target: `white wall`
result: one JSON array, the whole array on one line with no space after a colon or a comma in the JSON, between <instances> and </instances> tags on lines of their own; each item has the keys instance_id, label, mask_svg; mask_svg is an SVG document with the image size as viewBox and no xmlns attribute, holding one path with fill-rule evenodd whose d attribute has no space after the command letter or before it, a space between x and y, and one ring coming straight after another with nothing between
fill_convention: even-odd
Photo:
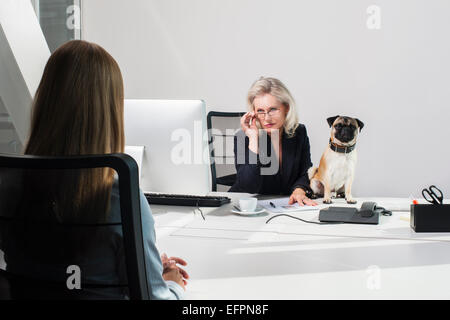
<instances>
[{"instance_id":1,"label":"white wall","mask_svg":"<svg viewBox=\"0 0 450 320\"><path fill-rule=\"evenodd\" d=\"M274 0L90 0L83 2L82 38L102 44L118 61L124 76L127 98L204 99L210 110L244 110L246 93L252 82L261 75L278 77L287 85L297 100L301 120L307 127L311 143L313 161L316 165L328 141L329 129L324 119L337 114L356 116L366 124L358 143L359 160L354 188L354 196L399 196L420 195L420 189L434 183L450 194L449 108L450 100L450 44L448 40L450 2L445 0L341 0L312 0L308 1ZM372 3L381 7L381 30L369 30L366 23L369 16L366 11Z\"/></svg>"}]
</instances>

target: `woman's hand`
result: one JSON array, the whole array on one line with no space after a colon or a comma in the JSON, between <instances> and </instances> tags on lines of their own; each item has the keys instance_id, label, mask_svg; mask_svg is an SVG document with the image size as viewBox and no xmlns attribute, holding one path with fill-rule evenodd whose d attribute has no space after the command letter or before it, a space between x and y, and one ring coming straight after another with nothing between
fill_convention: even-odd
<instances>
[{"instance_id":1,"label":"woman's hand","mask_svg":"<svg viewBox=\"0 0 450 320\"><path fill-rule=\"evenodd\" d=\"M163 278L165 273L169 272L173 269L177 269L179 272L182 278L183 288L187 283L188 282L184 279L189 279L189 274L183 269L177 266L177 264L179 264L183 266L187 266L187 262L181 258L177 257L172 257L168 258L168 257L164 252L161 256L161 260L163 265Z\"/></svg>"},{"instance_id":2,"label":"woman's hand","mask_svg":"<svg viewBox=\"0 0 450 320\"><path fill-rule=\"evenodd\" d=\"M258 154L258 137L259 135L258 128L256 125L257 118L254 112L248 112L243 116L241 118L241 127L244 132L249 139L249 148L253 153Z\"/></svg>"},{"instance_id":3,"label":"woman's hand","mask_svg":"<svg viewBox=\"0 0 450 320\"><path fill-rule=\"evenodd\" d=\"M166 270L165 269L162 275L164 280L167 281L173 281L177 283L185 290L185 286L186 282L183 278L183 277L179 269L175 268L170 268Z\"/></svg>"},{"instance_id":4,"label":"woman's hand","mask_svg":"<svg viewBox=\"0 0 450 320\"><path fill-rule=\"evenodd\" d=\"M241 120L241 127L244 132L250 139L254 138L258 138L258 128L256 125L256 116L254 112L248 112L242 116L240 122Z\"/></svg>"},{"instance_id":5,"label":"woman's hand","mask_svg":"<svg viewBox=\"0 0 450 320\"><path fill-rule=\"evenodd\" d=\"M307 197L305 191L301 188L296 188L291 195L289 199L289 205L293 204L296 202L301 206L307 205L312 206L316 206L317 204L316 202L312 200Z\"/></svg>"}]
</instances>

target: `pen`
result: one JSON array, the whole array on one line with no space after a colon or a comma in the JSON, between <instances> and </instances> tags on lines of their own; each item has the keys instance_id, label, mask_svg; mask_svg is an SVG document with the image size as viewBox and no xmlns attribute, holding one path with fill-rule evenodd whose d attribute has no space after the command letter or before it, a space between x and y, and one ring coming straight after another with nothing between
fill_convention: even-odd
<instances>
[{"instance_id":1,"label":"pen","mask_svg":"<svg viewBox=\"0 0 450 320\"><path fill-rule=\"evenodd\" d=\"M270 205L274 208L276 208L275 204L273 202L269 202Z\"/></svg>"}]
</instances>

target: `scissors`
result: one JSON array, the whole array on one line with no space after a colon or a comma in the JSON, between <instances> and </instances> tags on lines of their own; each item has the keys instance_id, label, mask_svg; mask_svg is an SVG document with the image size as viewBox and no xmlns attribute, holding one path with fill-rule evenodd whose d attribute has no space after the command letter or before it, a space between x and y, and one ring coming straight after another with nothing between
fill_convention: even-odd
<instances>
[{"instance_id":1,"label":"scissors","mask_svg":"<svg viewBox=\"0 0 450 320\"><path fill-rule=\"evenodd\" d=\"M443 194L441 190L434 185L431 185L428 189L424 188L422 191L422 194L426 201L433 204L442 204L443 202ZM439 192L439 196L438 194Z\"/></svg>"}]
</instances>

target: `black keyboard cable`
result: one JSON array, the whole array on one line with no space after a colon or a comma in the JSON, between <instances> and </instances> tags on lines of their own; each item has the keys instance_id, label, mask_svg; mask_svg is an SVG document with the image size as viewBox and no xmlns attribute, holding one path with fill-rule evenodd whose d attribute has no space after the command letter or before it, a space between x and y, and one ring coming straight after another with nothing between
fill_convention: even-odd
<instances>
[{"instance_id":1,"label":"black keyboard cable","mask_svg":"<svg viewBox=\"0 0 450 320\"><path fill-rule=\"evenodd\" d=\"M199 210L200 213L204 221L205 219L205 218L202 211L199 206L199 201L201 200L197 200L196 204L197 206L198 207L193 209L195 215L196 213L195 209L196 211L196 209Z\"/></svg>"}]
</instances>

